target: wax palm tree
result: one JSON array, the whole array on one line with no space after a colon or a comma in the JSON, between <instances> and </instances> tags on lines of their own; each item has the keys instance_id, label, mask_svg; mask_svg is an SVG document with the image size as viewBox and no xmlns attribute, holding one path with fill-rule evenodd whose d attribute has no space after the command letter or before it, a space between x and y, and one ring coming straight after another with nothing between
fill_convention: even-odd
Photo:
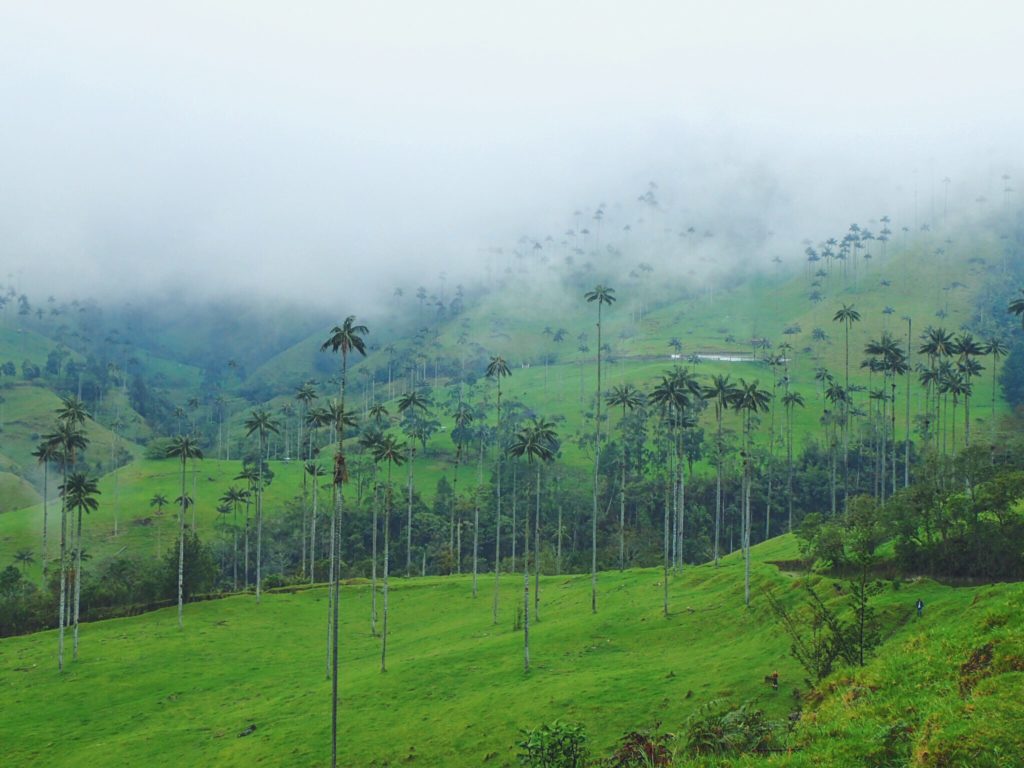
<instances>
[{"instance_id":1,"label":"wax palm tree","mask_svg":"<svg viewBox=\"0 0 1024 768\"><path fill-rule=\"evenodd\" d=\"M600 428L600 414L602 397L601 380L602 326L602 305L611 306L616 299L614 289L600 284L584 295L587 303L597 303L597 382L595 406L595 450L593 480L592 541L591 585L592 589L592 612L597 613L597 528L600 454L601 437Z\"/></svg>"},{"instance_id":2,"label":"wax palm tree","mask_svg":"<svg viewBox=\"0 0 1024 768\"><path fill-rule=\"evenodd\" d=\"M853 306L844 303L833 317L833 321L843 323L845 332L845 373L844 386L847 392L850 393L849 376L849 343L850 329L852 324L861 320L860 314ZM847 411L843 414L844 488L844 509L848 499L849 485L849 441L848 437L849 425L849 400L844 400Z\"/></svg>"},{"instance_id":3,"label":"wax palm tree","mask_svg":"<svg viewBox=\"0 0 1024 768\"><path fill-rule=\"evenodd\" d=\"M417 421L417 416L429 414L429 399L422 393L416 390L411 390L398 399L398 413L406 416L407 420L405 430L410 439L407 444L409 449L408 462L407 487L408 503L407 508L406 545L406 577L412 576L411 556L412 541L413 495L414 491L413 478L413 471L416 453Z\"/></svg>"},{"instance_id":4,"label":"wax palm tree","mask_svg":"<svg viewBox=\"0 0 1024 768\"><path fill-rule=\"evenodd\" d=\"M702 394L704 399L713 403L717 428L716 435L716 504L713 554L715 566L718 567L720 533L722 518L722 462L724 454L723 425L723 415L733 404L739 392L735 384L731 383L729 375L712 375L711 384L703 388Z\"/></svg>"},{"instance_id":5,"label":"wax palm tree","mask_svg":"<svg viewBox=\"0 0 1024 768\"><path fill-rule=\"evenodd\" d=\"M330 350L341 355L341 373L339 383L339 402L341 415L345 413L345 391L347 379L347 358L350 353L355 352L365 357L366 347L363 336L369 334L368 327L355 323L355 317L350 315L338 326L333 327L328 338L321 346L321 351ZM340 568L332 572L331 599L331 626L332 714L332 768L337 768L337 710L338 668L337 664L338 644L338 593L340 585ZM335 505L332 525L331 560L335 563L339 558L340 523L343 509L343 484L347 479L344 454L344 427L341 423L338 430L338 443L334 462L333 479L335 490Z\"/></svg>"},{"instance_id":6,"label":"wax palm tree","mask_svg":"<svg viewBox=\"0 0 1024 768\"><path fill-rule=\"evenodd\" d=\"M965 387L963 392L965 416L965 447L970 447L970 398L972 391L971 379L980 375L983 368L974 358L985 353L984 347L969 333L962 333L955 337L951 351L958 359L958 368L964 379Z\"/></svg>"},{"instance_id":7,"label":"wax palm tree","mask_svg":"<svg viewBox=\"0 0 1024 768\"><path fill-rule=\"evenodd\" d=\"M378 442L374 450L374 461L378 464L385 461L387 468L386 498L384 522L383 591L383 614L381 660L381 673L386 672L386 659L389 611L389 568L390 552L389 548L391 515L393 500L393 493L391 480L392 468L405 462L406 450L404 443L397 442L393 436L387 435Z\"/></svg>"},{"instance_id":8,"label":"wax palm tree","mask_svg":"<svg viewBox=\"0 0 1024 768\"><path fill-rule=\"evenodd\" d=\"M804 407L805 403L803 396L797 391L787 391L782 398L782 403L786 411L787 439L787 485L788 515L787 532L792 532L793 495L792 490L793 468L793 427L792 423L793 409L797 407Z\"/></svg>"},{"instance_id":9,"label":"wax palm tree","mask_svg":"<svg viewBox=\"0 0 1024 768\"><path fill-rule=\"evenodd\" d=\"M300 406L297 423L297 458L302 459L303 442L302 429L303 424L307 422L307 419L312 403L319 398L313 381L307 381L297 388L294 396ZM307 455L307 459L312 457Z\"/></svg>"},{"instance_id":10,"label":"wax palm tree","mask_svg":"<svg viewBox=\"0 0 1024 768\"><path fill-rule=\"evenodd\" d=\"M72 512L77 512L77 526L75 556L75 587L73 617L73 659L77 659L78 649L80 595L81 593L82 535L83 513L90 513L99 508L95 496L100 494L96 480L80 472L73 472L61 486L61 492L64 498L66 507Z\"/></svg>"},{"instance_id":11,"label":"wax palm tree","mask_svg":"<svg viewBox=\"0 0 1024 768\"><path fill-rule=\"evenodd\" d=\"M926 355L929 361L929 376L921 375L922 382L926 387L926 396L930 394L934 402L936 430L935 429L936 445L939 438L938 427L940 420L940 407L938 365L942 359L952 354L954 339L951 333L942 328L935 328L929 327L924 334L923 342L919 348L919 353Z\"/></svg>"},{"instance_id":12,"label":"wax palm tree","mask_svg":"<svg viewBox=\"0 0 1024 768\"><path fill-rule=\"evenodd\" d=\"M510 455L520 457L526 456L529 465L536 466L536 523L539 527L540 515L541 483L541 470L543 462L550 461L558 450L558 440L553 423L542 418L535 418L515 435L508 449ZM524 568L524 672L529 672L530 663L529 644L529 515L526 515L526 547L523 558ZM539 575L539 551L535 544L534 555L534 566ZM539 603L539 595L535 603L535 610Z\"/></svg>"},{"instance_id":13,"label":"wax palm tree","mask_svg":"<svg viewBox=\"0 0 1024 768\"><path fill-rule=\"evenodd\" d=\"M44 492L42 546L41 554L42 572L42 583L45 588L48 565L48 548L47 544L48 524L48 508L49 504L48 489L48 475L49 465L59 458L60 449L58 444L42 440L31 454L43 468L43 488Z\"/></svg>"},{"instance_id":14,"label":"wax palm tree","mask_svg":"<svg viewBox=\"0 0 1024 768\"><path fill-rule=\"evenodd\" d=\"M310 527L310 542L309 546L310 568L309 572L310 584L315 583L316 541L316 530L318 510L318 499L320 480L325 474L323 467L315 461L307 461L303 467L304 476L311 478L312 488L312 505Z\"/></svg>"},{"instance_id":15,"label":"wax palm tree","mask_svg":"<svg viewBox=\"0 0 1024 768\"><path fill-rule=\"evenodd\" d=\"M466 403L461 400L461 389L460 398L453 417L454 421L454 427L450 433L451 439L455 442L456 448L454 463L453 488L451 505L449 511L449 549L453 554L455 551L455 508L458 496L458 481L459 469L465 444L471 440L471 425L475 417L472 408Z\"/></svg>"},{"instance_id":16,"label":"wax palm tree","mask_svg":"<svg viewBox=\"0 0 1024 768\"><path fill-rule=\"evenodd\" d=\"M760 390L757 379L749 383L741 378L738 385L739 393L734 402L734 408L742 414L745 443L743 459L744 463L743 492L743 532L744 564L744 594L745 604L749 607L750 597L750 550L751 516L750 502L752 478L752 465L753 461L751 441L752 423L758 412L767 411L770 405L771 395L767 390Z\"/></svg>"},{"instance_id":17,"label":"wax palm tree","mask_svg":"<svg viewBox=\"0 0 1024 768\"><path fill-rule=\"evenodd\" d=\"M67 420L59 418L54 432L43 437L43 442L56 447L61 465L63 483L67 482L69 468L75 467L78 452L85 450L89 441L81 430L79 421L71 415ZM65 497L61 493L60 595L59 602L58 664L59 671L63 670L64 632L67 622L66 616L68 577L67 538L67 514L68 508Z\"/></svg>"},{"instance_id":18,"label":"wax palm tree","mask_svg":"<svg viewBox=\"0 0 1024 768\"><path fill-rule=\"evenodd\" d=\"M260 602L261 592L262 533L263 517L263 468L267 442L269 434L279 434L280 423L270 413L263 409L258 408L253 410L243 425L246 431L246 436L251 437L255 432L258 438L257 474L258 478L256 488L256 517L257 535L256 558L256 603Z\"/></svg>"},{"instance_id":19,"label":"wax palm tree","mask_svg":"<svg viewBox=\"0 0 1024 768\"><path fill-rule=\"evenodd\" d=\"M14 556L14 562L18 563L21 568L23 576L26 572L28 567L35 562L35 558L32 552L31 548L22 548L17 551Z\"/></svg>"},{"instance_id":20,"label":"wax palm tree","mask_svg":"<svg viewBox=\"0 0 1024 768\"><path fill-rule=\"evenodd\" d=\"M203 455L196 438L189 436L180 435L173 439L166 451L166 455L171 458L178 458L181 463L181 490L179 516L178 522L179 536L178 581L178 620L179 628L183 628L183 587L184 565L184 535L187 499L186 488L186 465L189 460L202 459Z\"/></svg>"},{"instance_id":21,"label":"wax palm tree","mask_svg":"<svg viewBox=\"0 0 1024 768\"><path fill-rule=\"evenodd\" d=\"M996 421L997 369L1000 358L1006 356L1009 350L1003 339L997 336L992 336L986 342L984 348L984 354L992 356L992 384L990 417L991 421L991 441L994 446L995 441Z\"/></svg>"},{"instance_id":22,"label":"wax palm tree","mask_svg":"<svg viewBox=\"0 0 1024 768\"><path fill-rule=\"evenodd\" d=\"M246 498L246 491L235 486L231 486L220 498L221 503L231 510L233 516L232 521L233 545L232 577L233 589L237 592L238 540L237 513L239 504L245 502Z\"/></svg>"},{"instance_id":23,"label":"wax palm tree","mask_svg":"<svg viewBox=\"0 0 1024 768\"><path fill-rule=\"evenodd\" d=\"M501 473L502 443L501 394L501 382L503 378L511 375L510 369L503 357L499 355L491 358L486 370L487 377L495 380L497 389L496 412L496 440L498 448L497 455L496 490L496 510L495 567L495 584L492 605L492 623L496 625L498 620L500 574L501 508L502 493L501 486ZM515 537L516 533L513 526L512 536ZM530 542L526 540L527 550Z\"/></svg>"},{"instance_id":24,"label":"wax palm tree","mask_svg":"<svg viewBox=\"0 0 1024 768\"><path fill-rule=\"evenodd\" d=\"M626 441L624 425L627 410L631 411L641 406L644 400L642 393L631 384L615 385L606 397L606 403L611 407L622 407L622 414L619 424L622 441L622 452L620 462L621 475L620 482L620 509L619 528L620 538L619 567L620 571L624 569L625 554L624 545L625 510L626 460L626 454L625 449Z\"/></svg>"},{"instance_id":25,"label":"wax palm tree","mask_svg":"<svg viewBox=\"0 0 1024 768\"><path fill-rule=\"evenodd\" d=\"M1016 315L1021 320L1022 328L1024 328L1024 288L1020 289L1021 297L1018 297L1011 300L1007 308L1008 313Z\"/></svg>"}]
</instances>

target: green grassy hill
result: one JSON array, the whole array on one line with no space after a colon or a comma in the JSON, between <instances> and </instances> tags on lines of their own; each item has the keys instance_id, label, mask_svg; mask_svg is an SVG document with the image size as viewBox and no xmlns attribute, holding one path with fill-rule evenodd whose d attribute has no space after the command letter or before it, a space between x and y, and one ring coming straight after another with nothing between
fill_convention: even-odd
<instances>
[{"instance_id":1,"label":"green grassy hill","mask_svg":"<svg viewBox=\"0 0 1024 768\"><path fill-rule=\"evenodd\" d=\"M541 622L531 625L531 672L522 672L522 634L512 630L515 603L522 600L522 577L503 576L499 624L491 623L491 577L482 577L480 597L473 599L468 577L395 580L392 593L388 672L380 674L380 642L369 633L369 587L361 582L344 586L342 600L341 765L512 766L518 729L559 718L586 724L597 756L607 755L623 732L656 724L675 732L693 711L712 700L753 701L774 719L785 720L804 675L787 654L787 642L760 592L768 587L795 601L797 577L766 562L793 557L795 544L787 537L755 548L754 601L749 612L742 607L742 561L731 555L719 569L695 566L671 581L671 616L661 615L661 571L644 569L600 574L600 612L590 613L587 575L542 578ZM267 594L261 606L246 595L186 606L184 631L177 630L175 609L82 626L81 656L62 677L56 671L54 631L0 641L0 704L4 717L4 765L126 765L315 766L329 763L329 684L324 678L326 592L320 588L293 594ZM793 751L734 764L804 767L827 765L1007 766L1024 751L1024 734L1015 725L1024 684L1024 639L1020 619L1024 596L1021 585L958 589L921 580L875 598L893 634L863 670L839 670L822 685L788 743ZM765 685L762 677L777 669L782 684L777 692ZM927 605L923 619L913 619L913 602L920 596Z\"/></svg>"}]
</instances>

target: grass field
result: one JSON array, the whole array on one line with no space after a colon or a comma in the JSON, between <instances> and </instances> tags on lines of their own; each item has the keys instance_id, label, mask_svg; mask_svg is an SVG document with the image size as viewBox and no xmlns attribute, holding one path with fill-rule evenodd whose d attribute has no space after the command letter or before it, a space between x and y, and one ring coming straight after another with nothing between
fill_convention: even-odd
<instances>
[{"instance_id":1,"label":"grass field","mask_svg":"<svg viewBox=\"0 0 1024 768\"><path fill-rule=\"evenodd\" d=\"M792 691L805 685L760 590L773 587L794 600L796 577L764 562L794 556L795 542L786 536L755 548L754 600L749 611L742 607L742 561L731 555L720 568L698 566L671 580L671 617L662 616L660 570L602 573L599 579L599 613L590 613L588 575L542 578L541 622L531 625L531 672L522 672L522 634L512 630L514 605L522 599L522 577L503 576L499 625L491 625L492 578L482 577L480 597L472 599L468 577L393 580L387 674L380 674L380 642L369 633L369 587L363 583L344 586L342 602L341 765L512 766L518 729L559 718L587 725L597 755L606 754L624 731L660 724L674 732L697 707L712 700L751 701L781 721L793 707ZM320 588L294 594L267 594L258 606L250 594L186 606L184 632L177 629L175 609L82 626L81 656L62 677L56 671L54 631L0 641L0 701L5 766L137 765L326 766L329 756L329 683L324 680L326 592ZM887 589L875 602L896 632L864 670L839 672L827 681L790 741L793 753L736 763L797 766L910 764L925 766L1010 766L1007 756L1024 754L1024 733L1014 726L1022 683L1024 589L1019 585L956 589L921 580L900 590ZM981 666L965 692L962 666L985 643L992 643L991 663ZM905 762L872 762L891 728L893 749ZM928 606L921 620L912 619L913 603L920 596ZM767 688L763 676L778 670L780 690Z\"/></svg>"}]
</instances>

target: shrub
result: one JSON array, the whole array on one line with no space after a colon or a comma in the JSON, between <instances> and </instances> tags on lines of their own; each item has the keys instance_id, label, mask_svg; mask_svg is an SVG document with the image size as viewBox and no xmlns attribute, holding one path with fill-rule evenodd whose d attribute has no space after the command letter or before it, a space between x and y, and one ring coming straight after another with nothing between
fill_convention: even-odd
<instances>
[{"instance_id":1,"label":"shrub","mask_svg":"<svg viewBox=\"0 0 1024 768\"><path fill-rule=\"evenodd\" d=\"M622 738L618 747L608 762L609 768L666 768L672 764L670 745L674 738L671 734L657 732L657 725L652 731L634 731L626 733Z\"/></svg>"},{"instance_id":2,"label":"shrub","mask_svg":"<svg viewBox=\"0 0 1024 768\"><path fill-rule=\"evenodd\" d=\"M517 744L521 751L518 756L519 764L528 768L582 768L586 763L589 754L587 733L584 726L580 724L564 723L557 720L549 724L542 725L537 728L522 730L523 740Z\"/></svg>"},{"instance_id":3,"label":"shrub","mask_svg":"<svg viewBox=\"0 0 1024 768\"><path fill-rule=\"evenodd\" d=\"M766 753L770 748L773 737L773 727L762 710L749 707L745 704L735 709L717 701L713 701L698 709L686 722L686 744L688 751L695 755L738 755L746 753Z\"/></svg>"}]
</instances>

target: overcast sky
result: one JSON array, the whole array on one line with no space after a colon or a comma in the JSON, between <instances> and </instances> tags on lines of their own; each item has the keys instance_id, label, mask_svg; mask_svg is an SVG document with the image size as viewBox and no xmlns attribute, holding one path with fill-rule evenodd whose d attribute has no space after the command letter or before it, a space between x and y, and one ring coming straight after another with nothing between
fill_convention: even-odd
<instances>
[{"instance_id":1,"label":"overcast sky","mask_svg":"<svg viewBox=\"0 0 1024 768\"><path fill-rule=\"evenodd\" d=\"M62 2L0 0L0 282L12 272L20 286L36 292L178 290L183 281L212 292L258 289L291 296L315 280L323 298L354 301L421 270L468 270L481 248L526 232L561 231L574 207L628 196L650 177L670 186L674 174L703 174L700 187L713 191L724 167L748 166L775 179L792 225L813 229L815 217L867 203L865 189L905 190L908 173L925 186L947 175L984 184L1018 164L1024 127L1024 4L1017 2L722 2L441 2Z\"/></svg>"}]
</instances>

